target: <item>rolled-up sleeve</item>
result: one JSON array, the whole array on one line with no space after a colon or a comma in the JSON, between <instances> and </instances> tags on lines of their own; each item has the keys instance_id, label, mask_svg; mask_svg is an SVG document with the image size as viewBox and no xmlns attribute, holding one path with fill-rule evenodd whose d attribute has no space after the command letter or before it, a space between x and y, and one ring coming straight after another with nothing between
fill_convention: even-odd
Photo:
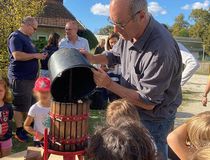
<instances>
[{"instance_id":1,"label":"rolled-up sleeve","mask_svg":"<svg viewBox=\"0 0 210 160\"><path fill-rule=\"evenodd\" d=\"M109 67L119 64L120 64L120 57L113 54L113 52L108 52L106 51L102 54L105 54L108 60L108 65L107 63L108 67Z\"/></svg>"},{"instance_id":2,"label":"rolled-up sleeve","mask_svg":"<svg viewBox=\"0 0 210 160\"><path fill-rule=\"evenodd\" d=\"M120 39L113 47L110 51L104 51L103 54L105 54L108 60L108 64L106 64L110 67L121 63L120 56L122 52L122 40Z\"/></svg>"},{"instance_id":3,"label":"rolled-up sleeve","mask_svg":"<svg viewBox=\"0 0 210 160\"><path fill-rule=\"evenodd\" d=\"M137 83L137 86L136 86L141 99L143 99L146 103L159 104L166 98L168 98L165 96L171 93L164 94L166 93L171 83L172 78L174 73L173 74L174 69L172 63L174 62L170 62L170 58L157 56L153 56L150 60L151 61L144 71L143 74L143 76L139 79L139 83Z\"/></svg>"}]
</instances>

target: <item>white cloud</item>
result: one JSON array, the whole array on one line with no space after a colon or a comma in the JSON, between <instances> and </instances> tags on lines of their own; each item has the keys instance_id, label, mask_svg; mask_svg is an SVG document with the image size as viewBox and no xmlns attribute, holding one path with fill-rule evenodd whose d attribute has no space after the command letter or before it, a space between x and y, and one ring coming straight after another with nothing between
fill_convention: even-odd
<instances>
[{"instance_id":1,"label":"white cloud","mask_svg":"<svg viewBox=\"0 0 210 160\"><path fill-rule=\"evenodd\" d=\"M202 4L202 2L196 2L190 5L188 4L187 4L184 6L180 8L184 10L197 9L203 9L207 10L208 9L210 4L210 0L204 0Z\"/></svg>"},{"instance_id":2,"label":"white cloud","mask_svg":"<svg viewBox=\"0 0 210 160\"><path fill-rule=\"evenodd\" d=\"M150 13L155 14L159 14L163 15L167 14L167 12L164 8L159 5L159 3L155 2L150 2L148 6L148 9Z\"/></svg>"},{"instance_id":3,"label":"white cloud","mask_svg":"<svg viewBox=\"0 0 210 160\"><path fill-rule=\"evenodd\" d=\"M91 11L94 15L98 15L109 16L109 5L107 4L98 3L94 4L91 8Z\"/></svg>"},{"instance_id":4,"label":"white cloud","mask_svg":"<svg viewBox=\"0 0 210 160\"><path fill-rule=\"evenodd\" d=\"M199 2L195 2L192 6L192 9L208 9L210 2L209 0L205 0L203 3Z\"/></svg>"},{"instance_id":5,"label":"white cloud","mask_svg":"<svg viewBox=\"0 0 210 160\"><path fill-rule=\"evenodd\" d=\"M188 4L187 4L182 7L180 8L183 10L189 10L191 6Z\"/></svg>"}]
</instances>

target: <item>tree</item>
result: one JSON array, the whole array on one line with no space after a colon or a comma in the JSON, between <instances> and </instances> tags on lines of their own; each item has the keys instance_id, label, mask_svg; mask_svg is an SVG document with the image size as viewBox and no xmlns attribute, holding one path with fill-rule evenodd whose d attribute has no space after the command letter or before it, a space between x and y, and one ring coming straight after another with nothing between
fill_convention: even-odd
<instances>
[{"instance_id":1,"label":"tree","mask_svg":"<svg viewBox=\"0 0 210 160\"><path fill-rule=\"evenodd\" d=\"M184 16L185 15L181 14L179 15L175 18L175 22L173 26L172 27L172 33L174 36L178 36L187 37L189 36L188 27L189 29L189 24L188 22L184 20Z\"/></svg>"},{"instance_id":2,"label":"tree","mask_svg":"<svg viewBox=\"0 0 210 160\"><path fill-rule=\"evenodd\" d=\"M112 25L109 25L105 26L105 27L100 29L98 34L103 35L108 35L114 31L114 27Z\"/></svg>"},{"instance_id":3,"label":"tree","mask_svg":"<svg viewBox=\"0 0 210 160\"><path fill-rule=\"evenodd\" d=\"M88 40L90 49L93 49L97 46L98 42L97 38L95 36L90 30L86 29L84 30L80 30L78 33L78 35L82 37L87 39Z\"/></svg>"},{"instance_id":4,"label":"tree","mask_svg":"<svg viewBox=\"0 0 210 160\"><path fill-rule=\"evenodd\" d=\"M0 0L0 11L1 9L0 16L0 63L0 71L2 74L2 70L6 69L8 65L8 60L7 43L7 39L10 33L19 28L20 27L20 23L23 18L30 15L31 16L35 16L40 13L43 9L45 1L46 0Z\"/></svg>"},{"instance_id":5,"label":"tree","mask_svg":"<svg viewBox=\"0 0 210 160\"><path fill-rule=\"evenodd\" d=\"M203 42L205 47L205 51L210 55L210 8L207 10L200 9L192 10L192 11L190 15L190 19L194 21L195 23L190 28L189 33L191 37L197 37L201 38Z\"/></svg>"}]
</instances>

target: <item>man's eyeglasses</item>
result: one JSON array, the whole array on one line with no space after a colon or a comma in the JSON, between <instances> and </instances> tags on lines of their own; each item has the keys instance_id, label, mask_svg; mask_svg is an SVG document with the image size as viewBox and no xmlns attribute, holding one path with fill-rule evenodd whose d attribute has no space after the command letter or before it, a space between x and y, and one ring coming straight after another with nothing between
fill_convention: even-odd
<instances>
[{"instance_id":1,"label":"man's eyeglasses","mask_svg":"<svg viewBox=\"0 0 210 160\"><path fill-rule=\"evenodd\" d=\"M125 28L129 23L129 22L133 20L137 14L138 14L143 10L141 10L137 11L135 14L134 13L131 17L126 23L122 24L119 22L113 22L109 16L108 19L109 23L122 29L123 31Z\"/></svg>"}]
</instances>

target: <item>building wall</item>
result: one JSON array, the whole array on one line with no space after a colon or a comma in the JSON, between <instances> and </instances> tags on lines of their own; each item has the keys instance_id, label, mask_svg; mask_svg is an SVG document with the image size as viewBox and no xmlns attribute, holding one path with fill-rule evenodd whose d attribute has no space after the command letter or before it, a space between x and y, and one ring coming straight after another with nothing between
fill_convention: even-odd
<instances>
[{"instance_id":1,"label":"building wall","mask_svg":"<svg viewBox=\"0 0 210 160\"><path fill-rule=\"evenodd\" d=\"M49 34L55 32L59 34L62 39L65 35L65 33L64 28L53 28L49 27L51 28L47 27L38 27L38 30L37 31L32 37L33 40L37 40L41 37L46 37L46 40L48 40L48 36L51 35Z\"/></svg>"}]
</instances>

